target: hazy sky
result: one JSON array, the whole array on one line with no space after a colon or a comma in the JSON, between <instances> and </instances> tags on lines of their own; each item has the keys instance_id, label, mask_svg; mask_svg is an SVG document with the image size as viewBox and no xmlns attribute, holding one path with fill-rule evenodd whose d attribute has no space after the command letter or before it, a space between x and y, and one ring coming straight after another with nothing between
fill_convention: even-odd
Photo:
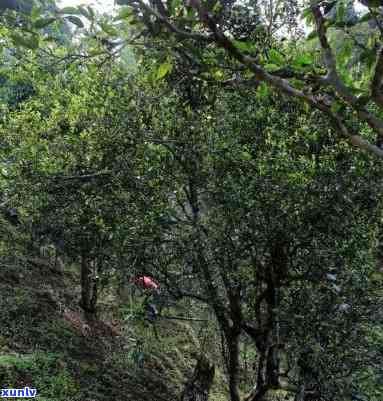
<instances>
[{"instance_id":1,"label":"hazy sky","mask_svg":"<svg viewBox=\"0 0 383 401\"><path fill-rule=\"evenodd\" d=\"M58 3L61 7L69 6L84 5L82 4L88 5L92 5L100 12L106 11L110 11L114 6L114 0L59 0ZM358 11L367 9L360 3L358 1L356 4L356 8Z\"/></svg>"},{"instance_id":2,"label":"hazy sky","mask_svg":"<svg viewBox=\"0 0 383 401\"><path fill-rule=\"evenodd\" d=\"M108 11L109 11L113 8L114 4L114 0L59 0L58 2L59 6L63 7L68 6L87 5L91 5L95 7L99 12Z\"/></svg>"}]
</instances>

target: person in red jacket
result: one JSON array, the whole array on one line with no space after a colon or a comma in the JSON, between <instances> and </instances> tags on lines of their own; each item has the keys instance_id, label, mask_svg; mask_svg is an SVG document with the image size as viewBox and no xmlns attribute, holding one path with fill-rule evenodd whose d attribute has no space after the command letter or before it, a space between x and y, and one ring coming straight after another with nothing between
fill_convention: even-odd
<instances>
[{"instance_id":1,"label":"person in red jacket","mask_svg":"<svg viewBox=\"0 0 383 401\"><path fill-rule=\"evenodd\" d=\"M147 317L149 321L154 322L156 319L159 313L155 303L157 302L160 294L160 286L152 277L143 275L136 277L131 281L135 284L148 292L143 303L144 306L147 313Z\"/></svg>"},{"instance_id":2,"label":"person in red jacket","mask_svg":"<svg viewBox=\"0 0 383 401\"><path fill-rule=\"evenodd\" d=\"M133 281L135 284L143 288L144 289L159 291L159 284L155 282L153 278L149 276L139 276L135 278L134 277Z\"/></svg>"}]
</instances>

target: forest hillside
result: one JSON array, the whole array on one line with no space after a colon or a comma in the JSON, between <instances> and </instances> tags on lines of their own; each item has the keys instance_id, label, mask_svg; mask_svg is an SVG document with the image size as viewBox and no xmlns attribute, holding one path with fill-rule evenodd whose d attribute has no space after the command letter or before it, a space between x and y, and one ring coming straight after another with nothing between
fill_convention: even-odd
<instances>
[{"instance_id":1,"label":"forest hillside","mask_svg":"<svg viewBox=\"0 0 383 401\"><path fill-rule=\"evenodd\" d=\"M36 388L40 399L44 401L62 401L134 400L138 401L155 400L177 400L185 385L192 376L196 363L202 352L213 357L220 349L200 322L165 320L157 321L155 330L151 323L132 316L133 311L140 317L140 296L132 298L135 304L118 303L117 298L112 292L103 292L99 305L100 317L94 322L86 321L78 304L80 297L79 275L76 269L67 265L58 269L51 256L31 256L30 251L24 253L20 236L2 219L2 230L9 230L8 234L17 237L1 260L0 284L1 314L0 344L1 348L0 365L0 378L3 388ZM221 372L217 371L215 384L211 392L211 400L222 400L226 384Z\"/></svg>"},{"instance_id":2,"label":"forest hillside","mask_svg":"<svg viewBox=\"0 0 383 401\"><path fill-rule=\"evenodd\" d=\"M75 1L67 7L53 0L0 0L0 398L38 398L48 401L377 401L383 400L383 2L379 0L152 0L117 0L112 10Z\"/></svg>"}]
</instances>

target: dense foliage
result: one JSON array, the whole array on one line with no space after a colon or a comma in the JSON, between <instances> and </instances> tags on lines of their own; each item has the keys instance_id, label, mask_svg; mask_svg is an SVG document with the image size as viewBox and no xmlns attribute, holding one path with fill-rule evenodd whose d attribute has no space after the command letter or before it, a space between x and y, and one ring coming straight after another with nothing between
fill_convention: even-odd
<instances>
[{"instance_id":1,"label":"dense foliage","mask_svg":"<svg viewBox=\"0 0 383 401\"><path fill-rule=\"evenodd\" d=\"M216 367L225 373L227 386L222 387L222 399L260 401L280 399L341 401L362 400L379 401L383 395L381 226L382 216L381 84L383 69L381 42L382 9L375 3L360 11L352 0L298 2L292 1L206 2L121 1L115 16L99 15L90 7L57 8L53 2L37 2L30 8L16 1L2 8L0 31L1 60L0 121L0 258L6 262L12 253L35 265L44 257L57 270L74 272L80 286L79 305L88 324L101 332L105 313L99 301L111 303L115 314L133 328L137 319L146 327L149 321L157 339L164 327L158 322L162 317L206 322L205 339L210 336L209 351L203 342L195 352L208 354L199 360L193 378L205 392L190 382L179 396L185 400L207 400ZM135 276L152 276L159 284L161 291L143 290L139 297L133 289ZM141 337L133 357L138 365L142 364ZM71 377L67 396L80 391ZM169 358L159 344L158 357ZM308 36L303 32L314 23L316 27Z\"/></svg>"}]
</instances>

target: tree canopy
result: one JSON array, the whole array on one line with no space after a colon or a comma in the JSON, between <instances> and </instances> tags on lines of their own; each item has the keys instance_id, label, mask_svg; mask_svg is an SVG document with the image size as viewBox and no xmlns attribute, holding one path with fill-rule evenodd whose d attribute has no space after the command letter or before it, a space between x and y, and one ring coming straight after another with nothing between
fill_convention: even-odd
<instances>
[{"instance_id":1,"label":"tree canopy","mask_svg":"<svg viewBox=\"0 0 383 401\"><path fill-rule=\"evenodd\" d=\"M383 3L374 1L336 0L332 1L250 0L246 2L158 0L118 0L115 15L102 14L88 6L59 8L53 1L34 2L31 8L19 1L3 3L0 19L0 81L0 213L5 235L0 238L0 258L8 257L16 237L15 255L36 263L48 247L66 271L76 271L79 285L79 305L90 327L100 327L103 318L99 302L105 298L123 314L128 326L135 317L156 327L156 320L170 311L189 322L204 321L213 334L212 349L199 359L191 380L179 396L184 401L207 400L214 376L213 364L226 375L225 399L255 401L286 399L297 401L324 400L329 401L380 400L382 396L382 239L383 75ZM147 291L144 301L135 295L134 285L144 276L155 278L161 290ZM128 288L130 309L127 314L123 290ZM176 313L186 307L187 317ZM248 359L253 367L248 376Z\"/></svg>"}]
</instances>

